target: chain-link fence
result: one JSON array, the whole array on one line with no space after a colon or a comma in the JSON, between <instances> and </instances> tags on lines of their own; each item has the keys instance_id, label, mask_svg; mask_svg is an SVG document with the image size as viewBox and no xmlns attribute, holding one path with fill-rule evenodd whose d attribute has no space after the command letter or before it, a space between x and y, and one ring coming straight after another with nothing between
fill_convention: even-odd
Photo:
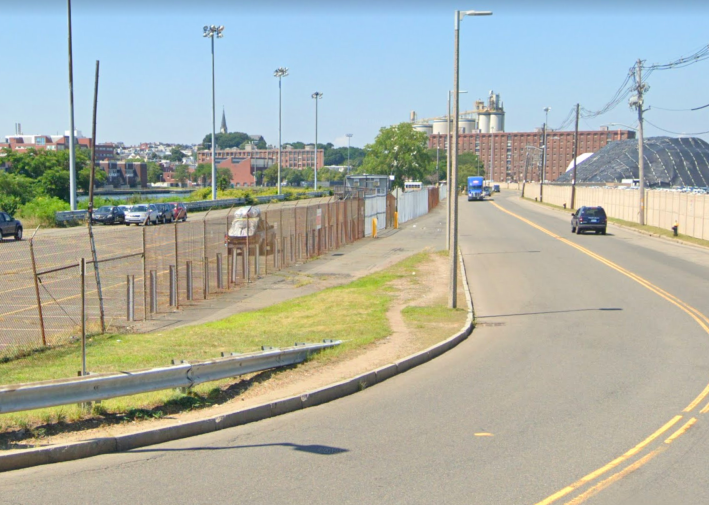
<instances>
[{"instance_id":1,"label":"chain-link fence","mask_svg":"<svg viewBox=\"0 0 709 505\"><path fill-rule=\"evenodd\" d=\"M0 265L0 359L15 356L48 346L54 346L82 337L82 321L88 333L129 329L138 321L144 321L215 296L222 292L239 288L259 277L353 242L364 236L364 207L361 199L337 201L332 197L259 206L265 232L262 239L227 246L225 239L234 218L233 210L220 210L186 222L159 226L136 226L93 227L94 258L88 229L41 230L29 240L3 243Z\"/></svg>"}]
</instances>

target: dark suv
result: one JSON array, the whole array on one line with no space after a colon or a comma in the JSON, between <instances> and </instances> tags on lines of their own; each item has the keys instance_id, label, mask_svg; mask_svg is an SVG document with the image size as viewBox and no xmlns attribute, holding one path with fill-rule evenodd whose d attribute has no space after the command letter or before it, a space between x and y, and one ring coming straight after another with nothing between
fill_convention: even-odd
<instances>
[{"instance_id":1,"label":"dark suv","mask_svg":"<svg viewBox=\"0 0 709 505\"><path fill-rule=\"evenodd\" d=\"M17 240L22 240L23 229L22 225L20 221L15 219L7 213L0 211L0 241L5 237L13 237Z\"/></svg>"},{"instance_id":2,"label":"dark suv","mask_svg":"<svg viewBox=\"0 0 709 505\"><path fill-rule=\"evenodd\" d=\"M580 234L585 231L593 231L596 233L606 234L607 221L606 213L602 207L584 207L579 208L575 213L572 213L571 225L572 229L572 233Z\"/></svg>"},{"instance_id":3,"label":"dark suv","mask_svg":"<svg viewBox=\"0 0 709 505\"><path fill-rule=\"evenodd\" d=\"M157 207L159 214L158 221L164 223L172 223L174 220L173 210L171 205L166 203L158 203L154 205Z\"/></svg>"}]
</instances>

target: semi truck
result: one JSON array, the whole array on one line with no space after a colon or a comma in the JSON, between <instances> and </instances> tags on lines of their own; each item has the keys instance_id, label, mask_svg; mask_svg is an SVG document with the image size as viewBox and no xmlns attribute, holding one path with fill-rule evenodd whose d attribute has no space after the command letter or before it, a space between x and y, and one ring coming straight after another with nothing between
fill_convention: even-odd
<instances>
[{"instance_id":1,"label":"semi truck","mask_svg":"<svg viewBox=\"0 0 709 505\"><path fill-rule=\"evenodd\" d=\"M484 178L481 176L472 176L468 178L467 187L467 191L468 201L477 200L483 200L484 197L483 192L483 188Z\"/></svg>"}]
</instances>

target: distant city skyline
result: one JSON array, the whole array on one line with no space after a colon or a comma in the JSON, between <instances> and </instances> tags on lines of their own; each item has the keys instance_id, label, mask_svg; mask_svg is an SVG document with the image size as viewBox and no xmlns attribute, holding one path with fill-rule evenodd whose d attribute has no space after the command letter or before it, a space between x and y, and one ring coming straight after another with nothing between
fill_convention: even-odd
<instances>
[{"instance_id":1,"label":"distant city skyline","mask_svg":"<svg viewBox=\"0 0 709 505\"><path fill-rule=\"evenodd\" d=\"M224 38L215 40L217 131L223 106L230 130L262 135L270 145L278 143L278 80L272 76L276 67L289 67L289 75L283 78L283 143L315 141L315 106L310 96L315 90L325 94L319 105L318 142L347 147L347 133L353 133L350 145L360 147L373 142L380 128L408 120L413 110L421 117L442 116L446 111L446 94L452 87L453 9L493 9L493 17L463 19L461 26L461 90L461 110L471 109L475 99L486 99L490 89L500 93L506 109L506 131L532 131L544 122L544 107L550 106L549 128L559 127L577 101L588 110L599 110L611 99L637 58L662 64L692 53L709 43L705 28L708 8L696 2L675 2L670 13L658 2L645 4L640 11L616 8L612 2L564 4L546 0L532 6L520 1L456 2L379 4L346 2L333 10L326 1L301 3L265 2L256 7L244 2L102 2L72 1L76 129L90 137L95 61L101 60L97 142L155 142L197 144L211 131L211 61L209 41L201 36L204 24L225 25ZM0 136L13 135L15 123L22 123L23 133L51 135L69 130L66 2L39 1L29 5L0 0L5 74L0 112ZM690 111L708 103L709 60L685 68L653 73L648 80L646 136L689 134L709 131L709 108ZM587 130L613 123L635 126L636 114L624 101L607 114L581 121L580 127ZM706 132L696 136L709 140Z\"/></svg>"}]
</instances>

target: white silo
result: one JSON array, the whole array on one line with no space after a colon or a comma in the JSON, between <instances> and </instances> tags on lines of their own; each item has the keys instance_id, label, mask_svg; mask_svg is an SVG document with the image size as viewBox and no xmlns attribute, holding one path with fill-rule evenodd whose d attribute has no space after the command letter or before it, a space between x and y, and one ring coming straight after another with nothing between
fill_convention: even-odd
<instances>
[{"instance_id":1,"label":"white silo","mask_svg":"<svg viewBox=\"0 0 709 505\"><path fill-rule=\"evenodd\" d=\"M490 114L487 112L478 112L478 127L482 133L490 133Z\"/></svg>"},{"instance_id":2,"label":"white silo","mask_svg":"<svg viewBox=\"0 0 709 505\"><path fill-rule=\"evenodd\" d=\"M490 116L490 127L489 132L500 132L504 131L503 121L503 117L502 113L491 113Z\"/></svg>"},{"instance_id":3,"label":"white silo","mask_svg":"<svg viewBox=\"0 0 709 505\"><path fill-rule=\"evenodd\" d=\"M447 135L448 133L447 119L438 119L434 121L432 127L432 133L440 135Z\"/></svg>"},{"instance_id":4,"label":"white silo","mask_svg":"<svg viewBox=\"0 0 709 505\"><path fill-rule=\"evenodd\" d=\"M471 133L475 126L475 121L469 118L460 118L459 121L459 133Z\"/></svg>"},{"instance_id":5,"label":"white silo","mask_svg":"<svg viewBox=\"0 0 709 505\"><path fill-rule=\"evenodd\" d=\"M413 127L415 131L418 131L423 132L430 136L432 133L433 126L431 124L427 123L422 123L420 124L414 124Z\"/></svg>"}]
</instances>

